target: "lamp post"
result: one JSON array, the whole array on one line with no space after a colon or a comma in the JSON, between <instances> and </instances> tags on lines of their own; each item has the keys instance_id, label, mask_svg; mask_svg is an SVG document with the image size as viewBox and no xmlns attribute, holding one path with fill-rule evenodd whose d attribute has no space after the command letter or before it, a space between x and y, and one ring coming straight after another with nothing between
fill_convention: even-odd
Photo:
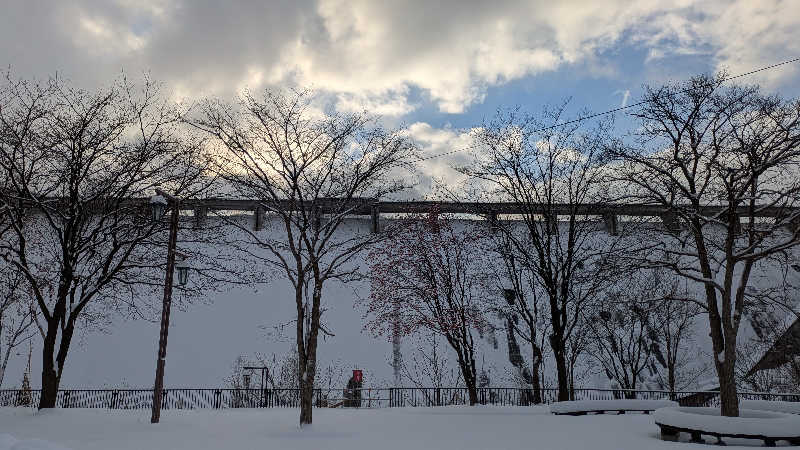
<instances>
[{"instance_id":1,"label":"lamp post","mask_svg":"<svg viewBox=\"0 0 800 450\"><path fill-rule=\"evenodd\" d=\"M159 339L151 418L151 423L159 423L162 398L163 386L171 301L173 283L176 266L176 249L179 218L179 200L156 188L156 195L151 198L150 202L154 221L159 221L163 216L167 206L171 205L167 259ZM178 281L180 285L185 285L188 279L188 267L184 258L177 264L178 272Z\"/></svg>"}]
</instances>

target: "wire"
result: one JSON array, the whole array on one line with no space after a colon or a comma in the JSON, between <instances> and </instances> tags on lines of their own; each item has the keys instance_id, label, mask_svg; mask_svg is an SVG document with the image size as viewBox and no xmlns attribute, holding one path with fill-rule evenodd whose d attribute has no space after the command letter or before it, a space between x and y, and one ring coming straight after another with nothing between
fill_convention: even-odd
<instances>
[{"instance_id":1,"label":"wire","mask_svg":"<svg viewBox=\"0 0 800 450\"><path fill-rule=\"evenodd\" d=\"M616 108L606 111L582 117L569 121L535 130L533 132L537 132L546 131L555 128L589 119L606 115L616 112L628 109L645 104L648 101L641 101L636 103ZM800 57L796 58L760 68L733 76L723 78L720 83L747 76L760 72L772 69L784 65L800 61ZM673 96L679 93L685 93L689 91L685 90L683 91L675 92L667 95Z\"/></svg>"},{"instance_id":2,"label":"wire","mask_svg":"<svg viewBox=\"0 0 800 450\"><path fill-rule=\"evenodd\" d=\"M417 159L416 162L419 162L440 157L468 150L475 148L478 144L477 143L470 146L462 148L441 153Z\"/></svg>"},{"instance_id":3,"label":"wire","mask_svg":"<svg viewBox=\"0 0 800 450\"><path fill-rule=\"evenodd\" d=\"M579 118L534 130L533 133L545 131L590 119L603 116L628 109L643 105L647 101L641 101L632 104L612 109L602 112L580 117ZM800 61L800 56L793 59L763 67L733 76L723 78L720 82L724 82L740 78L764 71ZM479 144L474 144L471 146L417 159L416 161L419 162L457 153L475 148ZM669 95L675 95L679 93L685 93L686 91L675 92Z\"/></svg>"}]
</instances>

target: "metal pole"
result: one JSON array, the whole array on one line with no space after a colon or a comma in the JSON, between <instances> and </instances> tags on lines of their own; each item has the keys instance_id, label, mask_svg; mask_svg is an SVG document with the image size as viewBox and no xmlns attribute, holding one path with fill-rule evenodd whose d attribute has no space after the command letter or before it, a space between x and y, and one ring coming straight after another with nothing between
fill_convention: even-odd
<instances>
[{"instance_id":1,"label":"metal pole","mask_svg":"<svg viewBox=\"0 0 800 450\"><path fill-rule=\"evenodd\" d=\"M152 405L151 424L159 423L161 406L168 333L175 260L179 214L179 207L178 202L173 200L170 221L170 230L168 246L167 261L159 340L157 362Z\"/></svg>"},{"instance_id":2,"label":"metal pole","mask_svg":"<svg viewBox=\"0 0 800 450\"><path fill-rule=\"evenodd\" d=\"M266 367L262 367L261 372L261 382L260 397L263 397L262 406L261 404L262 408L266 402L266 395L264 390L265 382L265 373Z\"/></svg>"}]
</instances>

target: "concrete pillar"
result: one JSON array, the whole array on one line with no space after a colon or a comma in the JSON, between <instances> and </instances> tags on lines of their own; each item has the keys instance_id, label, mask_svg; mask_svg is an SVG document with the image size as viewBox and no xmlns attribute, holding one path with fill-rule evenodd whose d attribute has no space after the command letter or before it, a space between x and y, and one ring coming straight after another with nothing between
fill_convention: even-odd
<instances>
[{"instance_id":1,"label":"concrete pillar","mask_svg":"<svg viewBox=\"0 0 800 450\"><path fill-rule=\"evenodd\" d=\"M204 227L206 223L207 216L208 210L206 207L198 207L194 209L194 229L200 229Z\"/></svg>"},{"instance_id":2,"label":"concrete pillar","mask_svg":"<svg viewBox=\"0 0 800 450\"><path fill-rule=\"evenodd\" d=\"M380 233L380 213L379 208L376 204L371 207L371 223L372 233Z\"/></svg>"},{"instance_id":3,"label":"concrete pillar","mask_svg":"<svg viewBox=\"0 0 800 450\"><path fill-rule=\"evenodd\" d=\"M552 235L558 233L558 215L551 216L543 216L545 223L547 233Z\"/></svg>"},{"instance_id":4,"label":"concrete pillar","mask_svg":"<svg viewBox=\"0 0 800 450\"><path fill-rule=\"evenodd\" d=\"M322 213L321 208L317 207L314 207L312 211L312 221L313 219L312 225L314 230L319 230L321 226L321 219Z\"/></svg>"},{"instance_id":5,"label":"concrete pillar","mask_svg":"<svg viewBox=\"0 0 800 450\"><path fill-rule=\"evenodd\" d=\"M495 231L499 228L498 215L497 211L490 211L489 215L488 215L490 230Z\"/></svg>"},{"instance_id":6,"label":"concrete pillar","mask_svg":"<svg viewBox=\"0 0 800 450\"><path fill-rule=\"evenodd\" d=\"M614 236L618 235L618 227L617 216L612 213L604 213L603 216L603 220L607 231L610 235Z\"/></svg>"},{"instance_id":7,"label":"concrete pillar","mask_svg":"<svg viewBox=\"0 0 800 450\"><path fill-rule=\"evenodd\" d=\"M681 229L681 224L679 219L676 213L672 212L665 212L660 215L663 223L666 230L670 232L679 232Z\"/></svg>"},{"instance_id":8,"label":"concrete pillar","mask_svg":"<svg viewBox=\"0 0 800 450\"><path fill-rule=\"evenodd\" d=\"M263 230L264 226L264 218L265 212L263 207L259 206L254 210L254 231L259 231Z\"/></svg>"}]
</instances>

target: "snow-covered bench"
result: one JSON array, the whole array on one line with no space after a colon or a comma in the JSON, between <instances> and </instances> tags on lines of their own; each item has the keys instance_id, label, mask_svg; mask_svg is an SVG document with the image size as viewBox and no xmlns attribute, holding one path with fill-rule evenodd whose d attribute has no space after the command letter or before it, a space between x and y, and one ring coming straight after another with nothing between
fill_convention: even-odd
<instances>
[{"instance_id":1,"label":"snow-covered bench","mask_svg":"<svg viewBox=\"0 0 800 450\"><path fill-rule=\"evenodd\" d=\"M777 412L800 415L800 402L777 401L761 400L742 400L740 403L740 408L747 409Z\"/></svg>"},{"instance_id":2,"label":"snow-covered bench","mask_svg":"<svg viewBox=\"0 0 800 450\"><path fill-rule=\"evenodd\" d=\"M609 412L616 412L619 414L623 414L627 412L641 412L645 414L660 408L678 406L677 402L666 400L621 399L613 400L592 400L566 401L553 403L550 407L550 412L557 415L584 415L590 413L599 414Z\"/></svg>"},{"instance_id":3,"label":"snow-covered bench","mask_svg":"<svg viewBox=\"0 0 800 450\"><path fill-rule=\"evenodd\" d=\"M794 445L800 445L800 416L768 411L744 409L740 409L740 417L721 417L719 408L695 407L670 407L657 410L654 415L655 423L660 427L662 440L677 440L680 432L691 434L691 442L703 443L702 435L714 436L719 444L723 444L722 437L764 440L765 446L774 447L777 441L787 441Z\"/></svg>"}]
</instances>

